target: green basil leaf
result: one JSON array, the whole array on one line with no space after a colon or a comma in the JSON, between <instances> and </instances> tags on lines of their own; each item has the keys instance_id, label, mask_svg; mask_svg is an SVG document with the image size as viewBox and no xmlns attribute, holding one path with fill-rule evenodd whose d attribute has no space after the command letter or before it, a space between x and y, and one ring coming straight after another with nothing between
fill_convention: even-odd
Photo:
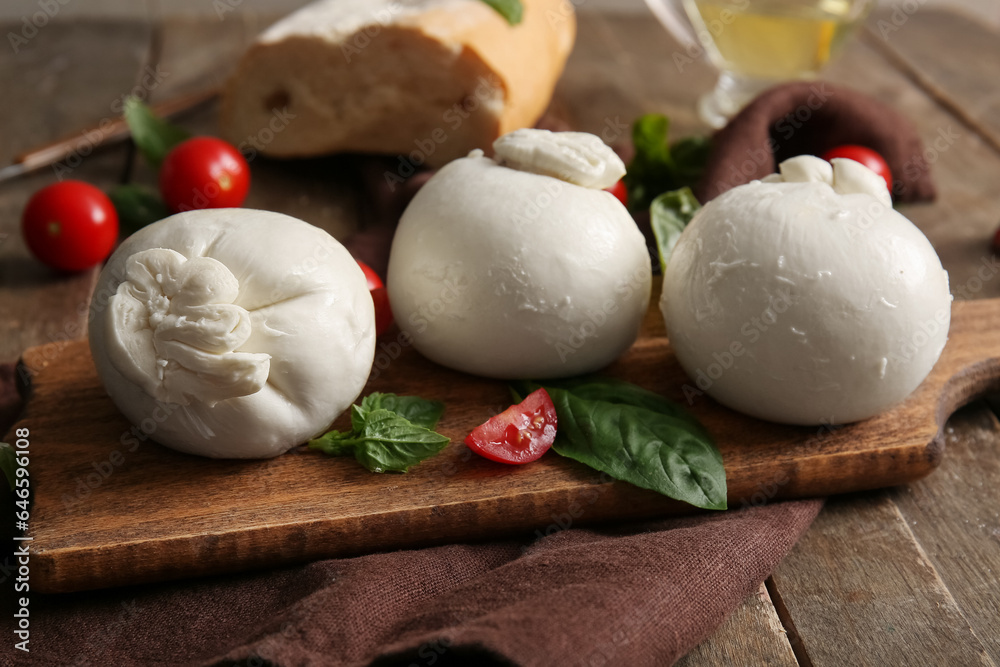
<instances>
[{"instance_id":1,"label":"green basil leaf","mask_svg":"<svg viewBox=\"0 0 1000 667\"><path fill-rule=\"evenodd\" d=\"M0 469L6 479L11 490L15 488L16 471L17 467L16 458L16 452L12 446L4 442L0 442Z\"/></svg>"},{"instance_id":2,"label":"green basil leaf","mask_svg":"<svg viewBox=\"0 0 1000 667\"><path fill-rule=\"evenodd\" d=\"M668 259L679 237L687 225L701 207L689 188L684 187L680 189L663 193L655 198L650 206L650 219L653 232L656 239L661 269L661 273L665 272Z\"/></svg>"},{"instance_id":3,"label":"green basil leaf","mask_svg":"<svg viewBox=\"0 0 1000 667\"><path fill-rule=\"evenodd\" d=\"M649 409L628 404L580 398L571 391L553 387L548 390L557 410L559 425L553 449L561 455L579 461L616 479L628 482L704 509L725 509L727 505L725 472L721 456L708 434L700 427L693 427L690 421Z\"/></svg>"},{"instance_id":4,"label":"green basil leaf","mask_svg":"<svg viewBox=\"0 0 1000 667\"><path fill-rule=\"evenodd\" d=\"M670 160L670 152L667 140L669 131L669 119L661 114L646 114L635 121L632 134L633 143L636 150L636 157L641 157L644 161L655 162L665 162Z\"/></svg>"},{"instance_id":5,"label":"green basil leaf","mask_svg":"<svg viewBox=\"0 0 1000 667\"><path fill-rule=\"evenodd\" d=\"M623 380L593 375L574 378L550 381L545 381L545 386L568 390L578 398L591 401L602 401L614 404L624 404L653 411L684 421L700 432L705 431L697 419L678 404L658 394Z\"/></svg>"},{"instance_id":6,"label":"green basil leaf","mask_svg":"<svg viewBox=\"0 0 1000 667\"><path fill-rule=\"evenodd\" d=\"M372 472L405 472L413 465L440 452L451 440L433 431L444 411L444 403L410 396L400 396L389 393L373 392L359 403L351 406L352 431L331 431L308 443L311 449L318 449L331 456L352 456Z\"/></svg>"},{"instance_id":7,"label":"green basil leaf","mask_svg":"<svg viewBox=\"0 0 1000 667\"><path fill-rule=\"evenodd\" d=\"M356 404L351 406L351 421L353 433L358 433L363 430L367 417L368 413L370 410Z\"/></svg>"},{"instance_id":8,"label":"green basil leaf","mask_svg":"<svg viewBox=\"0 0 1000 667\"><path fill-rule=\"evenodd\" d=\"M353 436L353 432L343 432L334 430L320 436L320 438L310 440L308 443L308 448L319 450L330 456L344 456L353 454L354 445L349 441Z\"/></svg>"},{"instance_id":9,"label":"green basil leaf","mask_svg":"<svg viewBox=\"0 0 1000 667\"><path fill-rule=\"evenodd\" d=\"M158 167L171 149L176 145L191 137L190 133L156 116L149 107L135 97L129 97L126 101L124 107L124 116L130 130L133 140L143 157L153 166Z\"/></svg>"},{"instance_id":10,"label":"green basil leaf","mask_svg":"<svg viewBox=\"0 0 1000 667\"><path fill-rule=\"evenodd\" d=\"M684 186L694 186L701 177L707 164L711 147L711 143L708 137L700 136L690 136L679 140L671 146L670 154L674 170L674 175L679 187Z\"/></svg>"},{"instance_id":11,"label":"green basil leaf","mask_svg":"<svg viewBox=\"0 0 1000 667\"><path fill-rule=\"evenodd\" d=\"M671 161L668 141L669 119L665 116L658 114L648 114L637 119L633 125L632 138L635 154L627 169L624 179L628 192L628 199L631 210L641 210L646 208L651 200L661 191L661 184L671 182Z\"/></svg>"},{"instance_id":12,"label":"green basil leaf","mask_svg":"<svg viewBox=\"0 0 1000 667\"><path fill-rule=\"evenodd\" d=\"M345 442L354 442L354 456L364 467L373 472L405 472L412 466L438 453L449 443L450 439L426 428L415 425L399 415L383 408L379 408L368 412L363 430L352 440Z\"/></svg>"},{"instance_id":13,"label":"green basil leaf","mask_svg":"<svg viewBox=\"0 0 1000 667\"><path fill-rule=\"evenodd\" d=\"M482 0L496 11L512 26L519 24L522 20L523 16L523 6L520 0Z\"/></svg>"},{"instance_id":14,"label":"green basil leaf","mask_svg":"<svg viewBox=\"0 0 1000 667\"><path fill-rule=\"evenodd\" d=\"M139 185L131 184L117 186L108 194L117 212L121 229L127 234L132 234L147 225L160 220L172 214L156 193L150 189Z\"/></svg>"},{"instance_id":15,"label":"green basil leaf","mask_svg":"<svg viewBox=\"0 0 1000 667\"><path fill-rule=\"evenodd\" d=\"M401 396L391 393L374 392L364 398L361 404L361 409L366 412L381 408L398 414L415 425L430 429L434 429L442 417L445 407L442 402L413 396Z\"/></svg>"},{"instance_id":16,"label":"green basil leaf","mask_svg":"<svg viewBox=\"0 0 1000 667\"><path fill-rule=\"evenodd\" d=\"M706 166L710 148L710 140L705 137L687 137L672 144L668 142L669 118L660 114L646 114L633 123L632 138L635 154L627 169L625 180L628 191L629 208L633 211L643 210L649 206L654 198L663 192L693 185L700 179Z\"/></svg>"}]
</instances>

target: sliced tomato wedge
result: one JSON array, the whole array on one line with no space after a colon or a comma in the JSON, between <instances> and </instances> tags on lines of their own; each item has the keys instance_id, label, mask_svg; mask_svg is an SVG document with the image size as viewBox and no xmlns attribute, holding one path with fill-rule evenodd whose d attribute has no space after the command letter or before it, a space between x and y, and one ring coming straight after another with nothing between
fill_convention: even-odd
<instances>
[{"instance_id":1,"label":"sliced tomato wedge","mask_svg":"<svg viewBox=\"0 0 1000 667\"><path fill-rule=\"evenodd\" d=\"M471 450L493 461L511 464L524 464L539 459L552 445L556 437L557 417L553 402L544 388L540 388L527 396L521 403L512 406L476 428L465 438L465 442Z\"/></svg>"}]
</instances>

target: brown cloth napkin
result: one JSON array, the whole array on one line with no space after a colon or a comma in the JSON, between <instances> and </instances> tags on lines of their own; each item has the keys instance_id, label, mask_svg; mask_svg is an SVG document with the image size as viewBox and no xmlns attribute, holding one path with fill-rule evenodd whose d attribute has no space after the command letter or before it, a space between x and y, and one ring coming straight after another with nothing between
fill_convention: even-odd
<instances>
[{"instance_id":1,"label":"brown cloth napkin","mask_svg":"<svg viewBox=\"0 0 1000 667\"><path fill-rule=\"evenodd\" d=\"M872 148L883 156L893 175L893 197L900 202L932 201L936 194L923 144L913 124L899 111L859 92L822 81L783 84L767 90L755 99L714 136L707 168L695 191L698 201L705 202L734 187L774 173L782 160L802 154L819 155L839 145L856 144Z\"/></svg>"},{"instance_id":2,"label":"brown cloth napkin","mask_svg":"<svg viewBox=\"0 0 1000 667\"><path fill-rule=\"evenodd\" d=\"M310 666L553 665L670 665L714 631L743 598L753 593L814 519L822 503L817 500L778 503L720 513L589 529L571 528L540 537L481 544L454 545L325 561L267 572L64 595L30 593L30 654L13 649L13 573L5 568L0 584L5 600L0 629L0 664L109 666L180 665ZM0 413L9 419L0 429L6 433L18 406L12 365L0 365Z\"/></svg>"},{"instance_id":3,"label":"brown cloth napkin","mask_svg":"<svg viewBox=\"0 0 1000 667\"><path fill-rule=\"evenodd\" d=\"M682 518L590 528L547 529L550 534L490 543L461 544L324 561L266 572L65 595L30 593L31 653L14 651L12 610L2 610L0 664L121 666L158 665L332 666L363 665L438 667L449 665L669 665L711 634L743 599L754 591L810 524L822 504L819 500L781 503ZM346 243L353 253L383 273L395 220L427 175L416 175L400 186L384 176L399 166L390 160L366 158L357 167L369 193L368 227ZM0 365L0 414L13 418L17 401L12 367ZM10 607L13 578L8 576L0 585Z\"/></svg>"}]
</instances>

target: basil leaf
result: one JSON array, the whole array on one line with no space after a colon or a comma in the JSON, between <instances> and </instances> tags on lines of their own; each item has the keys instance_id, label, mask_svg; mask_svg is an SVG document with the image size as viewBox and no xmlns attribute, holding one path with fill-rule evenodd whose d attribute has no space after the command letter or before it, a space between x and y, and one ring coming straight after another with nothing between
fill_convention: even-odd
<instances>
[{"instance_id":1,"label":"basil leaf","mask_svg":"<svg viewBox=\"0 0 1000 667\"><path fill-rule=\"evenodd\" d=\"M667 141L669 130L669 118L661 114L646 114L635 121L633 128L633 143L636 150L636 157L651 163L664 163L670 161L670 150Z\"/></svg>"},{"instance_id":2,"label":"basil leaf","mask_svg":"<svg viewBox=\"0 0 1000 667\"><path fill-rule=\"evenodd\" d=\"M712 142L706 136L690 136L679 140L671 146L670 153L673 164L674 177L679 184L685 186L694 186L701 177L707 164Z\"/></svg>"},{"instance_id":3,"label":"basil leaf","mask_svg":"<svg viewBox=\"0 0 1000 667\"><path fill-rule=\"evenodd\" d=\"M684 421L700 431L705 431L697 419L676 403L656 393L620 379L592 375L546 382L545 386L568 390L578 398L591 401L602 401L614 404L623 404L650 410Z\"/></svg>"},{"instance_id":4,"label":"basil leaf","mask_svg":"<svg viewBox=\"0 0 1000 667\"><path fill-rule=\"evenodd\" d=\"M351 431L332 431L308 442L309 449L318 449L331 456L352 456L372 472L406 472L410 467L439 452L449 443L450 439L433 431L443 413L443 403L410 396L373 392L359 403L351 406Z\"/></svg>"},{"instance_id":5,"label":"basil leaf","mask_svg":"<svg viewBox=\"0 0 1000 667\"><path fill-rule=\"evenodd\" d=\"M15 486L16 472L17 467L16 458L16 452L12 446L4 442L0 442L0 468L9 485L10 490L14 490Z\"/></svg>"},{"instance_id":6,"label":"basil leaf","mask_svg":"<svg viewBox=\"0 0 1000 667\"><path fill-rule=\"evenodd\" d=\"M128 98L124 105L124 117L130 130L133 140L140 152L149 163L156 167L160 165L167 154L174 146L191 137L190 133L156 116L149 107L133 96Z\"/></svg>"},{"instance_id":7,"label":"basil leaf","mask_svg":"<svg viewBox=\"0 0 1000 667\"><path fill-rule=\"evenodd\" d=\"M371 472L405 472L412 466L438 453L449 443L450 439L426 428L415 425L399 415L386 409L379 408L368 413L363 430L352 440L344 441L354 443L354 454L356 459Z\"/></svg>"},{"instance_id":8,"label":"basil leaf","mask_svg":"<svg viewBox=\"0 0 1000 667\"><path fill-rule=\"evenodd\" d=\"M669 118L660 114L647 114L637 119L633 124L632 139L636 154L628 166L625 178L630 209L634 211L646 209L655 197L666 191L694 185L704 172L710 149L710 140L705 137L688 137L680 140L671 145L668 140Z\"/></svg>"},{"instance_id":9,"label":"basil leaf","mask_svg":"<svg viewBox=\"0 0 1000 667\"><path fill-rule=\"evenodd\" d=\"M661 269L661 274L665 272L668 259L679 237L687 225L701 207L689 188L685 187L678 190L663 193L654 199L650 206L650 216L651 226L656 239Z\"/></svg>"},{"instance_id":10,"label":"basil leaf","mask_svg":"<svg viewBox=\"0 0 1000 667\"><path fill-rule=\"evenodd\" d=\"M581 462L612 477L705 509L723 509L727 508L725 472L721 456L704 428L692 426L691 421L634 405L580 398L571 391L554 387L548 390L557 410L559 425L553 449L561 455Z\"/></svg>"},{"instance_id":11,"label":"basil leaf","mask_svg":"<svg viewBox=\"0 0 1000 667\"><path fill-rule=\"evenodd\" d=\"M374 392L364 398L361 404L361 409L366 412L381 408L397 413L415 425L430 429L434 429L442 416L445 408L444 404L439 401L429 400L414 396L401 396L391 393Z\"/></svg>"},{"instance_id":12,"label":"basil leaf","mask_svg":"<svg viewBox=\"0 0 1000 667\"><path fill-rule=\"evenodd\" d=\"M500 14L512 27L518 24L522 21L523 15L523 6L520 0L482 0Z\"/></svg>"},{"instance_id":13,"label":"basil leaf","mask_svg":"<svg viewBox=\"0 0 1000 667\"><path fill-rule=\"evenodd\" d=\"M319 438L310 440L307 446L311 449L317 449L331 456L338 456L351 455L353 452L353 444L347 441L354 435L351 431L343 432L334 430L324 434Z\"/></svg>"},{"instance_id":14,"label":"basil leaf","mask_svg":"<svg viewBox=\"0 0 1000 667\"><path fill-rule=\"evenodd\" d=\"M145 226L169 216L172 214L156 193L148 188L133 184L117 185L109 194L118 215L120 226L126 234L131 234Z\"/></svg>"}]
</instances>

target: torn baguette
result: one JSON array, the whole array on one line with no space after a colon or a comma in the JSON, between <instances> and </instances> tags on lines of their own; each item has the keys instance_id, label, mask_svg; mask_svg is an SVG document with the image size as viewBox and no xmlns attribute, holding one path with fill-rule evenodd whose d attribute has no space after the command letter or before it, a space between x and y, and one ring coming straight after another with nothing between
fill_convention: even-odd
<instances>
[{"instance_id":1,"label":"torn baguette","mask_svg":"<svg viewBox=\"0 0 1000 667\"><path fill-rule=\"evenodd\" d=\"M364 152L403 155L412 163L439 166L478 147L489 152L494 139L512 130L533 125L546 109L573 43L576 23L569 0L523 0L523 21L514 27L481 0L320 0L290 15L264 32L245 54L223 93L221 123L224 136L236 145L276 157L304 157L343 152Z\"/></svg>"}]
</instances>

